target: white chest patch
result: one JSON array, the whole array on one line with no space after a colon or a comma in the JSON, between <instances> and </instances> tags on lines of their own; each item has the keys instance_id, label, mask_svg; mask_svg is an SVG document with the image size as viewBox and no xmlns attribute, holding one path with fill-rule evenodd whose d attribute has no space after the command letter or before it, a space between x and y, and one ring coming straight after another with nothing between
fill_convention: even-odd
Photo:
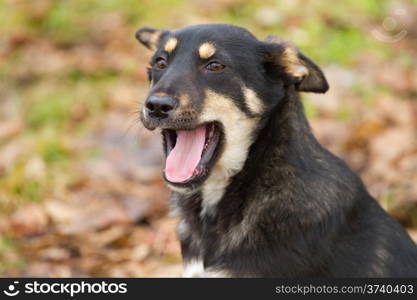
<instances>
[{"instance_id":1,"label":"white chest patch","mask_svg":"<svg viewBox=\"0 0 417 300\"><path fill-rule=\"evenodd\" d=\"M193 260L184 264L183 277L188 278L192 278L205 277L204 274L204 268L203 261L199 260Z\"/></svg>"},{"instance_id":2,"label":"white chest patch","mask_svg":"<svg viewBox=\"0 0 417 300\"><path fill-rule=\"evenodd\" d=\"M228 272L223 270L205 269L204 268L203 262L200 260L193 260L184 264L183 278L223 278L232 277Z\"/></svg>"}]
</instances>

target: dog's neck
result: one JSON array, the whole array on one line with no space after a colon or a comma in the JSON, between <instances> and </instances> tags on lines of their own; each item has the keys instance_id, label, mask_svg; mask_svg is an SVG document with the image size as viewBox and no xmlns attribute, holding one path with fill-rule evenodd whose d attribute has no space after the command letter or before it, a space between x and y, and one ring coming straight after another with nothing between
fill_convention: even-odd
<instances>
[{"instance_id":1,"label":"dog's neck","mask_svg":"<svg viewBox=\"0 0 417 300\"><path fill-rule=\"evenodd\" d=\"M277 173L281 173L284 165L292 164L296 166L303 163L303 161L311 159L315 152L324 150L313 135L308 122L304 113L304 108L298 93L292 92L282 100L266 121L265 125L258 134L257 138L253 144L247 160L247 166L252 165L261 172L265 167L269 168L270 172Z\"/></svg>"},{"instance_id":2,"label":"dog's neck","mask_svg":"<svg viewBox=\"0 0 417 300\"><path fill-rule=\"evenodd\" d=\"M325 151L312 134L309 124L306 118L301 100L299 94L295 92L292 92L284 98L264 121L264 125L260 129L251 147L245 164L241 171L232 179L228 189L240 189L240 185L245 186L249 186L255 183L262 182L264 187L268 187L268 184L275 185L276 181L271 181L271 176L275 177L280 175L285 176L288 181L291 174L289 169L300 168L309 161L314 158L315 153Z\"/></svg>"}]
</instances>

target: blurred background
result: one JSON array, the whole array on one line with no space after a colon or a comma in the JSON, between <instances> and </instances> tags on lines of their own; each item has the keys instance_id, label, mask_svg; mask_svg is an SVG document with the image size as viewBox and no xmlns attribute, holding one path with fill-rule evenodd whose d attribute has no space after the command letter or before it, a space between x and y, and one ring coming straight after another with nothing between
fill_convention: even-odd
<instances>
[{"instance_id":1,"label":"blurred background","mask_svg":"<svg viewBox=\"0 0 417 300\"><path fill-rule=\"evenodd\" d=\"M168 191L161 180L162 152L159 134L145 131L138 121L138 101L146 95L148 86L145 69L151 53L133 39L135 31L143 25L171 29L198 23L229 23L246 27L262 39L271 34L291 40L306 54L322 67L332 87L326 95L303 94L305 109L316 135L321 143L346 160L353 169L360 174L370 191L387 211L405 226L417 241L417 1L366 0L324 1L268 0L262 1L246 0L142 0L2 0L0 6L0 276L127 276L131 277L178 276L182 270L179 247L174 231L176 220L167 216Z\"/></svg>"}]
</instances>

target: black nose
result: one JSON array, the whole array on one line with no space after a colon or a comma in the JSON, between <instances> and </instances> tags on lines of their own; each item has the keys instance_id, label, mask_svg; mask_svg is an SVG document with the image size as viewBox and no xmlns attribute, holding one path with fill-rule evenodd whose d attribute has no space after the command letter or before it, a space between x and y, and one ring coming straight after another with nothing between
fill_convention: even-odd
<instances>
[{"instance_id":1,"label":"black nose","mask_svg":"<svg viewBox=\"0 0 417 300\"><path fill-rule=\"evenodd\" d=\"M168 96L159 97L157 96L151 96L146 100L145 105L145 107L147 112L151 117L161 119L168 117L169 114L174 111L177 107L177 101L174 99Z\"/></svg>"}]
</instances>

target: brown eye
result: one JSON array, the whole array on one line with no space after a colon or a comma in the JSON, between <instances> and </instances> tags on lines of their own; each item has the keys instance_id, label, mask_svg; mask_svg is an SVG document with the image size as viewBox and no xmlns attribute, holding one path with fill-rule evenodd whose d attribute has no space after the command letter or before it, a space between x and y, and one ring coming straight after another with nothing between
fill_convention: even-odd
<instances>
[{"instance_id":1,"label":"brown eye","mask_svg":"<svg viewBox=\"0 0 417 300\"><path fill-rule=\"evenodd\" d=\"M210 63L206 66L206 68L207 70L215 72L223 70L225 67L226 66L217 62L212 62Z\"/></svg>"},{"instance_id":2,"label":"brown eye","mask_svg":"<svg viewBox=\"0 0 417 300\"><path fill-rule=\"evenodd\" d=\"M159 58L157 59L155 64L158 69L165 69L167 67L167 63L165 59L161 58Z\"/></svg>"}]
</instances>

